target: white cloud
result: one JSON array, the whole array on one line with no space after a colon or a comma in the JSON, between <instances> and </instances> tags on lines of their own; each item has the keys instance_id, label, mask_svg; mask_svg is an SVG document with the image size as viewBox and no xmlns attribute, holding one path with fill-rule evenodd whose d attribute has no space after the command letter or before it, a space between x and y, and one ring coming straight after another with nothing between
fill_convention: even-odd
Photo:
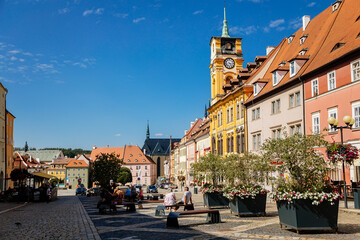
<instances>
[{"instance_id":1,"label":"white cloud","mask_svg":"<svg viewBox=\"0 0 360 240\"><path fill-rule=\"evenodd\" d=\"M276 30L278 31L282 31L286 28L284 27L277 27Z\"/></svg>"},{"instance_id":2,"label":"white cloud","mask_svg":"<svg viewBox=\"0 0 360 240\"><path fill-rule=\"evenodd\" d=\"M94 13L94 14L98 15L102 15L104 12L104 8L99 8L95 10Z\"/></svg>"},{"instance_id":3,"label":"white cloud","mask_svg":"<svg viewBox=\"0 0 360 240\"><path fill-rule=\"evenodd\" d=\"M21 53L20 52L20 50L10 50L12 51L8 51L8 53L13 54Z\"/></svg>"},{"instance_id":4,"label":"white cloud","mask_svg":"<svg viewBox=\"0 0 360 240\"><path fill-rule=\"evenodd\" d=\"M283 19L278 19L276 20L270 21L269 27L272 28L273 28L277 27L285 22L285 20Z\"/></svg>"},{"instance_id":5,"label":"white cloud","mask_svg":"<svg viewBox=\"0 0 360 240\"><path fill-rule=\"evenodd\" d=\"M117 17L121 18L125 18L129 16L129 14L125 13L115 13L114 16Z\"/></svg>"},{"instance_id":6,"label":"white cloud","mask_svg":"<svg viewBox=\"0 0 360 240\"><path fill-rule=\"evenodd\" d=\"M311 2L306 6L308 7L312 7L316 5L316 2Z\"/></svg>"},{"instance_id":7,"label":"white cloud","mask_svg":"<svg viewBox=\"0 0 360 240\"><path fill-rule=\"evenodd\" d=\"M263 31L266 33L270 32L270 28L269 27L265 27L264 26Z\"/></svg>"},{"instance_id":8,"label":"white cloud","mask_svg":"<svg viewBox=\"0 0 360 240\"><path fill-rule=\"evenodd\" d=\"M68 8L62 8L64 9L59 9L58 12L58 14L66 14L70 12L70 9Z\"/></svg>"},{"instance_id":9,"label":"white cloud","mask_svg":"<svg viewBox=\"0 0 360 240\"><path fill-rule=\"evenodd\" d=\"M113 136L119 137L122 135L119 133L118 133Z\"/></svg>"},{"instance_id":10,"label":"white cloud","mask_svg":"<svg viewBox=\"0 0 360 240\"><path fill-rule=\"evenodd\" d=\"M154 134L154 136L159 137L159 136L163 136L165 134L161 133L158 133Z\"/></svg>"},{"instance_id":11,"label":"white cloud","mask_svg":"<svg viewBox=\"0 0 360 240\"><path fill-rule=\"evenodd\" d=\"M197 15L203 13L203 10L198 10L194 12L193 11L193 15Z\"/></svg>"},{"instance_id":12,"label":"white cloud","mask_svg":"<svg viewBox=\"0 0 360 240\"><path fill-rule=\"evenodd\" d=\"M20 62L24 62L25 60L21 58L19 60Z\"/></svg>"},{"instance_id":13,"label":"white cloud","mask_svg":"<svg viewBox=\"0 0 360 240\"><path fill-rule=\"evenodd\" d=\"M29 52L24 52L21 54L28 56L33 56L33 54Z\"/></svg>"},{"instance_id":14,"label":"white cloud","mask_svg":"<svg viewBox=\"0 0 360 240\"><path fill-rule=\"evenodd\" d=\"M85 10L82 15L85 16L89 15L93 13L93 10Z\"/></svg>"},{"instance_id":15,"label":"white cloud","mask_svg":"<svg viewBox=\"0 0 360 240\"><path fill-rule=\"evenodd\" d=\"M133 23L138 23L147 19L144 17L142 17L140 18L133 19Z\"/></svg>"},{"instance_id":16,"label":"white cloud","mask_svg":"<svg viewBox=\"0 0 360 240\"><path fill-rule=\"evenodd\" d=\"M231 27L229 30L230 34L242 34L249 35L256 32L257 31L257 27L253 25L249 26L248 26L244 28L245 27L234 26L236 27Z\"/></svg>"},{"instance_id":17,"label":"white cloud","mask_svg":"<svg viewBox=\"0 0 360 240\"><path fill-rule=\"evenodd\" d=\"M290 20L289 24L289 28L295 29L299 29L302 25L302 20L299 16L298 18Z\"/></svg>"},{"instance_id":18,"label":"white cloud","mask_svg":"<svg viewBox=\"0 0 360 240\"><path fill-rule=\"evenodd\" d=\"M83 63L79 62L75 62L74 64L73 62L73 66L80 66L82 68L87 68L87 66Z\"/></svg>"},{"instance_id":19,"label":"white cloud","mask_svg":"<svg viewBox=\"0 0 360 240\"><path fill-rule=\"evenodd\" d=\"M9 59L12 61L18 60L17 59L17 58L13 56Z\"/></svg>"},{"instance_id":20,"label":"white cloud","mask_svg":"<svg viewBox=\"0 0 360 240\"><path fill-rule=\"evenodd\" d=\"M65 82L61 80L55 80L55 83L58 84L64 84Z\"/></svg>"}]
</instances>

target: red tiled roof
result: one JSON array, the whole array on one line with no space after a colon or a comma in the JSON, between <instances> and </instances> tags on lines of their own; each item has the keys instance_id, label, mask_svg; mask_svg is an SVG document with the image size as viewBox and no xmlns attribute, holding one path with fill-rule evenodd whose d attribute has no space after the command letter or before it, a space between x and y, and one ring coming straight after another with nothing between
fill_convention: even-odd
<instances>
[{"instance_id":1,"label":"red tiled roof","mask_svg":"<svg viewBox=\"0 0 360 240\"><path fill-rule=\"evenodd\" d=\"M139 165L140 164L155 164L155 163L151 158L146 156L139 147L140 146L134 145L126 145L125 147L125 151L124 155L123 160L124 165L128 165L135 164Z\"/></svg>"},{"instance_id":2,"label":"red tiled roof","mask_svg":"<svg viewBox=\"0 0 360 240\"><path fill-rule=\"evenodd\" d=\"M84 168L85 167L89 167L88 165L84 160L80 160L72 159L66 166L66 168L74 168L79 167L80 169L80 167Z\"/></svg>"},{"instance_id":3,"label":"red tiled roof","mask_svg":"<svg viewBox=\"0 0 360 240\"><path fill-rule=\"evenodd\" d=\"M122 159L124 154L124 147L99 147L101 148L96 148L92 150L90 157L91 157L91 161L95 161L98 155L102 153L107 154L115 153L120 159Z\"/></svg>"}]
</instances>

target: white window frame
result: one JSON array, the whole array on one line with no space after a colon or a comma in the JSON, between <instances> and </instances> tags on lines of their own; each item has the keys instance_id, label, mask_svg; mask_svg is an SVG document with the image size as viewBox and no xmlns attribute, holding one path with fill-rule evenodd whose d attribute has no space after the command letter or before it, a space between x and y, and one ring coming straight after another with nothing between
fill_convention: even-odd
<instances>
[{"instance_id":1,"label":"white window frame","mask_svg":"<svg viewBox=\"0 0 360 240\"><path fill-rule=\"evenodd\" d=\"M314 89L315 83L316 81L316 87L317 91L316 95L319 95L319 82L317 77L315 80L314 78L311 82L311 87L312 97L316 96L315 95Z\"/></svg>"},{"instance_id":2,"label":"white window frame","mask_svg":"<svg viewBox=\"0 0 360 240\"><path fill-rule=\"evenodd\" d=\"M333 107L333 108L328 109L328 118L333 117L336 119L338 118L338 111L337 107ZM329 133L331 133L336 132L335 128L332 128L329 123Z\"/></svg>"},{"instance_id":3,"label":"white window frame","mask_svg":"<svg viewBox=\"0 0 360 240\"><path fill-rule=\"evenodd\" d=\"M256 109L256 119L260 119L261 112L260 111L260 107L259 107L257 108Z\"/></svg>"},{"instance_id":4,"label":"white window frame","mask_svg":"<svg viewBox=\"0 0 360 240\"><path fill-rule=\"evenodd\" d=\"M317 113L313 113L312 116L312 132L315 136L315 134L320 134L320 112L315 112ZM316 125L315 126L314 121L317 117L318 119L318 125Z\"/></svg>"},{"instance_id":5,"label":"white window frame","mask_svg":"<svg viewBox=\"0 0 360 240\"><path fill-rule=\"evenodd\" d=\"M258 88L258 83L256 83L253 85L253 89L254 95L255 96L259 93Z\"/></svg>"},{"instance_id":6,"label":"white window frame","mask_svg":"<svg viewBox=\"0 0 360 240\"><path fill-rule=\"evenodd\" d=\"M295 67L295 61L291 61L290 64L290 68L289 66L290 70L290 77L291 77L295 76L296 72Z\"/></svg>"},{"instance_id":7,"label":"white window frame","mask_svg":"<svg viewBox=\"0 0 360 240\"><path fill-rule=\"evenodd\" d=\"M301 106L301 94L299 90L297 93L296 91L294 95L295 97L295 107L300 106ZM297 103L299 99L299 104L297 104ZM300 97L297 97L298 96Z\"/></svg>"},{"instance_id":8,"label":"white window frame","mask_svg":"<svg viewBox=\"0 0 360 240\"><path fill-rule=\"evenodd\" d=\"M278 83L278 79L276 71L272 73L273 85L274 86L276 86Z\"/></svg>"},{"instance_id":9,"label":"white window frame","mask_svg":"<svg viewBox=\"0 0 360 240\"><path fill-rule=\"evenodd\" d=\"M327 74L328 89L329 91L335 89L336 87L336 76L335 71L335 70L328 73ZM333 84L335 86L331 87L331 82L330 82L332 79L330 79L330 75L333 74Z\"/></svg>"},{"instance_id":10,"label":"white window frame","mask_svg":"<svg viewBox=\"0 0 360 240\"><path fill-rule=\"evenodd\" d=\"M355 122L353 126L353 128L360 128L360 101L358 101L353 103L352 104L352 115L355 120ZM355 108L359 108L358 112L357 113L359 115L354 114L356 113L355 109Z\"/></svg>"},{"instance_id":11,"label":"white window frame","mask_svg":"<svg viewBox=\"0 0 360 240\"><path fill-rule=\"evenodd\" d=\"M291 108L295 107L295 93L291 94L289 96L289 108Z\"/></svg>"},{"instance_id":12,"label":"white window frame","mask_svg":"<svg viewBox=\"0 0 360 240\"><path fill-rule=\"evenodd\" d=\"M255 120L256 118L256 109L252 109L252 120Z\"/></svg>"},{"instance_id":13,"label":"white window frame","mask_svg":"<svg viewBox=\"0 0 360 240\"><path fill-rule=\"evenodd\" d=\"M356 68L359 72L360 70L360 59L358 59L350 63L351 65L351 78L352 82L355 81L360 80L360 77L359 79L355 79L355 75L354 72L355 70L353 65L356 63L358 63L358 67Z\"/></svg>"}]
</instances>

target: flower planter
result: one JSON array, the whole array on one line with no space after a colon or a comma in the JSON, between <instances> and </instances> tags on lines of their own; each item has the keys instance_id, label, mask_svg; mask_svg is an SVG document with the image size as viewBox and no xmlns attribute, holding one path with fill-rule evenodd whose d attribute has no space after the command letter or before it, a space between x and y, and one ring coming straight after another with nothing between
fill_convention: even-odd
<instances>
[{"instance_id":1,"label":"flower planter","mask_svg":"<svg viewBox=\"0 0 360 240\"><path fill-rule=\"evenodd\" d=\"M254 200L251 196L248 198L241 199L241 198L237 196L232 200L229 203L229 204L231 211L237 215L241 216L258 215L262 215L262 216L266 215L265 208L266 210L266 200L267 194L257 194Z\"/></svg>"},{"instance_id":2,"label":"flower planter","mask_svg":"<svg viewBox=\"0 0 360 240\"><path fill-rule=\"evenodd\" d=\"M329 201L325 201L317 205L312 205L312 200L308 199L296 199L290 204L285 200L277 201L277 205L280 223L281 227L284 225L285 226L298 231L301 230L333 230L337 231L338 225L337 227L338 216L339 200L335 200L333 206Z\"/></svg>"},{"instance_id":3,"label":"flower planter","mask_svg":"<svg viewBox=\"0 0 360 240\"><path fill-rule=\"evenodd\" d=\"M219 192L213 192L211 193L204 193L203 196L204 201L204 205L210 208L215 207L228 207L229 205L229 200L223 196L223 194Z\"/></svg>"}]
</instances>

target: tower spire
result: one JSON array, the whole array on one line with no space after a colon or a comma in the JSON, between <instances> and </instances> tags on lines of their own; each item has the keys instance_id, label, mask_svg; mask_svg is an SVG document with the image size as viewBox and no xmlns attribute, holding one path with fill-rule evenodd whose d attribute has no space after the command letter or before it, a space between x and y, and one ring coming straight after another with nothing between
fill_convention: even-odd
<instances>
[{"instance_id":1,"label":"tower spire","mask_svg":"<svg viewBox=\"0 0 360 240\"><path fill-rule=\"evenodd\" d=\"M226 9L225 0L224 1L224 17L223 24L222 33L222 37L230 37L229 35L227 23L226 16Z\"/></svg>"},{"instance_id":2,"label":"tower spire","mask_svg":"<svg viewBox=\"0 0 360 240\"><path fill-rule=\"evenodd\" d=\"M147 122L147 128L146 135L146 139L149 139L150 137L149 123L149 119Z\"/></svg>"}]
</instances>

